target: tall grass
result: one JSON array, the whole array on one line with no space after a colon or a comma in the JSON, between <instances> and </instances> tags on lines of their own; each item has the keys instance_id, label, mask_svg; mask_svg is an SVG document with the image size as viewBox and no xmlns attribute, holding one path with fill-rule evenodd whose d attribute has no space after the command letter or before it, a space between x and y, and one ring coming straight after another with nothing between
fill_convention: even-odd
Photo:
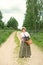
<instances>
[{"instance_id":1,"label":"tall grass","mask_svg":"<svg viewBox=\"0 0 43 65\"><path fill-rule=\"evenodd\" d=\"M0 45L4 42L6 41L9 36L13 31L14 30L0 30Z\"/></svg>"},{"instance_id":2,"label":"tall grass","mask_svg":"<svg viewBox=\"0 0 43 65\"><path fill-rule=\"evenodd\" d=\"M17 30L15 33L15 37L14 38L17 45L18 47L20 44L20 39L19 41L17 34Z\"/></svg>"},{"instance_id":3,"label":"tall grass","mask_svg":"<svg viewBox=\"0 0 43 65\"><path fill-rule=\"evenodd\" d=\"M43 50L43 33L39 32L38 32L36 33L35 33L31 35L32 37L33 42L37 45Z\"/></svg>"},{"instance_id":4,"label":"tall grass","mask_svg":"<svg viewBox=\"0 0 43 65\"><path fill-rule=\"evenodd\" d=\"M17 30L15 33L14 40L17 46L16 46L14 54L15 52L17 56L16 57L20 56L19 55L19 51L20 45L20 39L19 41L17 34Z\"/></svg>"}]
</instances>

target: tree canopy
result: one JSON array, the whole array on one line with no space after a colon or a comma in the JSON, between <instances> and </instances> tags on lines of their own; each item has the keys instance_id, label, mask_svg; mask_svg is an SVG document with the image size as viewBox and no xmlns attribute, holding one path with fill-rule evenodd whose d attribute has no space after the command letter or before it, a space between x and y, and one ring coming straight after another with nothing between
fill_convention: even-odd
<instances>
[{"instance_id":1,"label":"tree canopy","mask_svg":"<svg viewBox=\"0 0 43 65\"><path fill-rule=\"evenodd\" d=\"M2 18L2 12L0 10L0 28L4 28L4 22L2 20L3 16Z\"/></svg>"},{"instance_id":2,"label":"tree canopy","mask_svg":"<svg viewBox=\"0 0 43 65\"><path fill-rule=\"evenodd\" d=\"M0 21L3 17L2 16L2 12L0 10Z\"/></svg>"},{"instance_id":3,"label":"tree canopy","mask_svg":"<svg viewBox=\"0 0 43 65\"><path fill-rule=\"evenodd\" d=\"M28 29L26 30L34 30L39 29L40 21L40 13L42 9L42 5L41 2L42 0L41 1L37 0L27 0L26 5L26 9L27 7L26 11L25 18L23 25L24 26Z\"/></svg>"},{"instance_id":4,"label":"tree canopy","mask_svg":"<svg viewBox=\"0 0 43 65\"><path fill-rule=\"evenodd\" d=\"M7 23L7 27L11 27L15 29L18 29L18 24L17 20L13 17L11 17Z\"/></svg>"}]
</instances>

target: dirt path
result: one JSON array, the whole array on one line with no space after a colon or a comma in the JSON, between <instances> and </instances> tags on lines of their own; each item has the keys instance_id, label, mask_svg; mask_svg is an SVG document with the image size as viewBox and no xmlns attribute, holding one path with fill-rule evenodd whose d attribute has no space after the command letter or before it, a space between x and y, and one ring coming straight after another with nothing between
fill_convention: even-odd
<instances>
[{"instance_id":1,"label":"dirt path","mask_svg":"<svg viewBox=\"0 0 43 65\"><path fill-rule=\"evenodd\" d=\"M43 65L43 53L39 50L37 46L33 44L31 46L32 55L30 59L28 58L24 58L22 59L18 58L19 46L18 48L14 40L14 38L15 32L11 34L7 40L0 48L0 65ZM19 38L20 40L19 32L17 35Z\"/></svg>"},{"instance_id":2,"label":"dirt path","mask_svg":"<svg viewBox=\"0 0 43 65\"><path fill-rule=\"evenodd\" d=\"M39 51L39 48L35 45L33 44L32 43L31 48L32 55L29 61L30 65L43 65L43 53L42 53L40 49Z\"/></svg>"},{"instance_id":3,"label":"dirt path","mask_svg":"<svg viewBox=\"0 0 43 65\"><path fill-rule=\"evenodd\" d=\"M17 45L13 43L15 43L14 40L14 36L15 32L13 33L12 33L5 43L0 47L0 65L13 65L14 61L13 62L13 58L14 54L13 56L14 49L16 46Z\"/></svg>"}]
</instances>

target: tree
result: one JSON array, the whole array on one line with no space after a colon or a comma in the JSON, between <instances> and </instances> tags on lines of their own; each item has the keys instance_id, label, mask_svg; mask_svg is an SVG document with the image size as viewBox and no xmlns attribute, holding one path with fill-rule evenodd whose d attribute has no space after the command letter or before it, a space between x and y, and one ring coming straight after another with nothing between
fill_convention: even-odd
<instances>
[{"instance_id":1,"label":"tree","mask_svg":"<svg viewBox=\"0 0 43 65\"><path fill-rule=\"evenodd\" d=\"M17 20L13 17L11 17L9 21L7 23L7 27L11 28L9 27L11 27L15 29L18 29L18 24Z\"/></svg>"},{"instance_id":2,"label":"tree","mask_svg":"<svg viewBox=\"0 0 43 65\"><path fill-rule=\"evenodd\" d=\"M4 26L4 22L0 21L0 28L2 28L3 30Z\"/></svg>"},{"instance_id":3,"label":"tree","mask_svg":"<svg viewBox=\"0 0 43 65\"><path fill-rule=\"evenodd\" d=\"M2 18L2 12L0 10L0 28L4 28L4 22L2 20L3 16Z\"/></svg>"},{"instance_id":4,"label":"tree","mask_svg":"<svg viewBox=\"0 0 43 65\"><path fill-rule=\"evenodd\" d=\"M3 17L2 16L2 12L0 10L0 21Z\"/></svg>"},{"instance_id":5,"label":"tree","mask_svg":"<svg viewBox=\"0 0 43 65\"><path fill-rule=\"evenodd\" d=\"M40 1L38 0L27 0L26 4L27 6L25 7L27 7L26 11L25 18L23 25L24 26L28 29L27 30L31 29L29 30L35 30L35 32L38 28L39 29L40 17L40 12L42 7Z\"/></svg>"}]
</instances>

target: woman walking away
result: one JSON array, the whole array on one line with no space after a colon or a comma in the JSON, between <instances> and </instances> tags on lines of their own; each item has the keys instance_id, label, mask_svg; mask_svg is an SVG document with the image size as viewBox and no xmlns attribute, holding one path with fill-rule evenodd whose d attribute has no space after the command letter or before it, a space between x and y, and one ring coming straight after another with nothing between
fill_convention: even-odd
<instances>
[{"instance_id":1,"label":"woman walking away","mask_svg":"<svg viewBox=\"0 0 43 65\"><path fill-rule=\"evenodd\" d=\"M24 27L23 26L22 31L20 35L21 41L21 45L19 55L20 58L24 58L25 56L25 58L29 57L30 59L31 53L30 45L28 45L25 41L25 40L27 36L30 40L30 35L27 31L26 33L26 28Z\"/></svg>"}]
</instances>

